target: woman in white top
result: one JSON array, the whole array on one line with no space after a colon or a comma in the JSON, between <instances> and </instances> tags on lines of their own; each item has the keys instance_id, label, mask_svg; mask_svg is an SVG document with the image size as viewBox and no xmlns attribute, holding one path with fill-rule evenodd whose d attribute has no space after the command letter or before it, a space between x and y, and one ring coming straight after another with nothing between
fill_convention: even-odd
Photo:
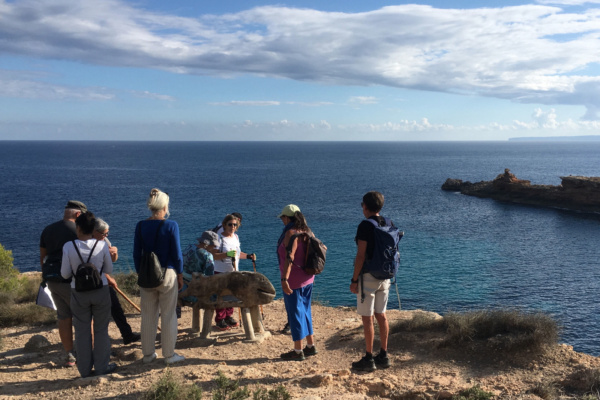
<instances>
[{"instance_id":1,"label":"woman in white top","mask_svg":"<svg viewBox=\"0 0 600 400\"><path fill-rule=\"evenodd\" d=\"M214 259L214 266L215 274L237 271L240 258L245 259L255 259L254 254L247 254L241 251L239 239L236 232L241 221L233 214L228 214L222 222L223 231L219 236L219 243L212 251ZM223 331L239 326L239 323L232 317L233 313L233 308L215 309L215 320L217 328Z\"/></svg>"},{"instance_id":2,"label":"woman in white top","mask_svg":"<svg viewBox=\"0 0 600 400\"><path fill-rule=\"evenodd\" d=\"M108 332L108 325L110 317L111 303L107 280L105 274L112 274L113 266L108 246L103 242L92 238L95 222L94 216L90 211L79 215L75 222L78 239L64 244L61 268L61 275L66 279L73 277L71 284L71 300L70 305L73 316L73 325L75 329L75 347L77 354L77 367L82 377L90 376L93 367L97 375L112 373L116 368L116 364L109 364L110 358L110 338ZM79 266L88 260L91 251L90 261L100 274L103 287L88 291L75 291L75 275ZM94 339L92 339L92 318L93 320Z\"/></svg>"}]
</instances>

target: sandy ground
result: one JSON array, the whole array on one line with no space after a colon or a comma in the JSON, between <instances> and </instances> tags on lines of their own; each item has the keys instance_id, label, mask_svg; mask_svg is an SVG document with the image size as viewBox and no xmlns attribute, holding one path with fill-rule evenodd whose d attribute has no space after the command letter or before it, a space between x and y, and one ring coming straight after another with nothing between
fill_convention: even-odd
<instances>
[{"instance_id":1,"label":"sandy ground","mask_svg":"<svg viewBox=\"0 0 600 400\"><path fill-rule=\"evenodd\" d=\"M364 346L360 317L351 309L313 305L313 316L318 354L301 362L280 360L279 355L292 347L291 336L279 333L285 322L283 303L279 300L264 307L264 325L273 335L260 343L246 343L242 328L224 332L213 331L214 344L207 347L191 331L191 309L185 308L179 322L178 353L186 357L185 361L169 367L175 377L188 384L196 384L202 387L205 398L210 398L210 393L215 386L214 380L219 370L253 390L258 386L273 388L281 384L296 398L353 399L376 397L399 399L449 398L458 391L478 385L500 398L513 399L537 399L530 391L540 383L572 381L575 373L600 368L599 358L575 352L568 345L557 345L542 355L522 354L507 357L493 351L482 352L440 347L442 332L397 333L390 337L389 353L393 364L391 368L370 373L355 373L350 370L350 364L363 356ZM2 329L4 347L0 353L0 398L23 399L43 398L52 399L140 399L166 370L159 348L159 358L150 364L142 364L139 342L125 347L115 325L110 323L110 334L118 370L112 375L81 379L76 368L61 367L63 352L55 326L30 327L24 326ZM25 345L33 335L43 335L51 345L33 353L24 350ZM412 317L413 312L390 310L388 316L390 320ZM140 330L139 314L130 314L128 318L135 332ZM564 391L563 398L575 398Z\"/></svg>"}]
</instances>

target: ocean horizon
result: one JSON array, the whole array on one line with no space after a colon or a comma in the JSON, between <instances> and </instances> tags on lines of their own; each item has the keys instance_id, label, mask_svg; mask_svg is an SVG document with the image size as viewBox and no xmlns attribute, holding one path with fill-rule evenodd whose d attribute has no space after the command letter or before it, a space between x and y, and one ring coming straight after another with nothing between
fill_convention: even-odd
<instances>
[{"instance_id":1,"label":"ocean horizon","mask_svg":"<svg viewBox=\"0 0 600 400\"><path fill-rule=\"evenodd\" d=\"M553 315L564 327L562 340L589 354L599 355L598 338L600 313L592 297L600 287L599 248L600 215L503 203L441 191L441 186L448 177L474 181L491 180L507 168L519 178L538 184L560 184L560 175L600 176L600 143L595 141L389 142L236 142L30 141L4 141L0 143L0 198L7 207L0 220L0 243L14 254L14 265L23 272L39 270L39 235L46 225L60 219L67 200L79 200L111 225L109 239L120 250L116 270L133 271L132 252L134 224L150 215L144 204L151 188L158 187L171 195L170 217L180 225L182 248L195 241L202 231L215 227L227 213L242 212L243 222L239 234L243 251L257 253L257 269L271 280L280 294L275 247L283 226L276 216L287 203L298 204L314 232L329 248L326 270L315 280L314 299L334 306L355 304L356 299L348 290L355 250L354 235L362 217L360 206L362 195L369 190L380 190L387 199L381 214L390 218L406 233L400 244L402 260L397 283L401 301L391 289L390 308L424 309L441 313L487 308L513 308L529 311L542 311ZM241 262L241 270L253 270L250 261Z\"/></svg>"}]
</instances>

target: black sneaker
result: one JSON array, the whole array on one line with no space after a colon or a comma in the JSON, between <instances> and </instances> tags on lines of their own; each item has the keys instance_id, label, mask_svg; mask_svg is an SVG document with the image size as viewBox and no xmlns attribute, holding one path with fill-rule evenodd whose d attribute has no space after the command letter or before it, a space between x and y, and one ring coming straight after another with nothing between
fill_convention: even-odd
<instances>
[{"instance_id":1,"label":"black sneaker","mask_svg":"<svg viewBox=\"0 0 600 400\"><path fill-rule=\"evenodd\" d=\"M238 321L233 318L234 317L229 316L224 319L224 320L227 325L232 328L238 327L239 325Z\"/></svg>"},{"instance_id":2,"label":"black sneaker","mask_svg":"<svg viewBox=\"0 0 600 400\"><path fill-rule=\"evenodd\" d=\"M225 331L231 329L231 327L227 324L225 320L221 320L216 323L216 328L221 331Z\"/></svg>"},{"instance_id":3,"label":"black sneaker","mask_svg":"<svg viewBox=\"0 0 600 400\"><path fill-rule=\"evenodd\" d=\"M286 353L282 353L281 356L282 359L287 360L301 361L305 360L305 356L303 351L297 352L294 350L292 350Z\"/></svg>"},{"instance_id":4,"label":"black sneaker","mask_svg":"<svg viewBox=\"0 0 600 400\"><path fill-rule=\"evenodd\" d=\"M286 323L284 327L280 332L283 334L289 334L291 333L291 329L289 323Z\"/></svg>"},{"instance_id":5,"label":"black sneaker","mask_svg":"<svg viewBox=\"0 0 600 400\"><path fill-rule=\"evenodd\" d=\"M124 338L123 337L123 341L124 345L128 345L134 342L140 341L141 337L142 336L138 333L132 333L132 334Z\"/></svg>"},{"instance_id":6,"label":"black sneaker","mask_svg":"<svg viewBox=\"0 0 600 400\"><path fill-rule=\"evenodd\" d=\"M380 351L373 359L377 368L379 368L383 369L388 368L392 365L387 355L384 356Z\"/></svg>"},{"instance_id":7,"label":"black sneaker","mask_svg":"<svg viewBox=\"0 0 600 400\"><path fill-rule=\"evenodd\" d=\"M361 360L352 363L352 369L354 369L358 371L373 372L377 369L373 358L367 358L367 356L364 356Z\"/></svg>"},{"instance_id":8,"label":"black sneaker","mask_svg":"<svg viewBox=\"0 0 600 400\"><path fill-rule=\"evenodd\" d=\"M303 352L306 357L313 356L319 353L317 351L315 346L310 347L306 346L303 350Z\"/></svg>"}]
</instances>

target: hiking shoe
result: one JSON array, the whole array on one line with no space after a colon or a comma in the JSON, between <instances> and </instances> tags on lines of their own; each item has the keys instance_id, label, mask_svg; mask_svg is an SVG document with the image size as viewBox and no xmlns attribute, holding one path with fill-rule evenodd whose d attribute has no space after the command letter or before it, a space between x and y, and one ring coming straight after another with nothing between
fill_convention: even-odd
<instances>
[{"instance_id":1,"label":"hiking shoe","mask_svg":"<svg viewBox=\"0 0 600 400\"><path fill-rule=\"evenodd\" d=\"M380 351L373 359L377 368L386 369L384 368L388 368L392 365L387 355L384 356Z\"/></svg>"},{"instance_id":2,"label":"hiking shoe","mask_svg":"<svg viewBox=\"0 0 600 400\"><path fill-rule=\"evenodd\" d=\"M359 371L372 372L376 370L377 369L373 358L367 358L367 356L364 356L361 360L352 363L352 369Z\"/></svg>"},{"instance_id":3,"label":"hiking shoe","mask_svg":"<svg viewBox=\"0 0 600 400\"><path fill-rule=\"evenodd\" d=\"M280 357L284 360L288 360L301 361L305 360L304 352L300 350L299 354L296 350L292 350L284 354L283 352Z\"/></svg>"},{"instance_id":4,"label":"hiking shoe","mask_svg":"<svg viewBox=\"0 0 600 400\"><path fill-rule=\"evenodd\" d=\"M102 372L95 375L104 375L111 374L117 369L117 365L114 363L110 363L105 371Z\"/></svg>"},{"instance_id":5,"label":"hiking shoe","mask_svg":"<svg viewBox=\"0 0 600 400\"><path fill-rule=\"evenodd\" d=\"M124 345L128 345L134 342L140 341L141 337L142 336L138 333L132 333L126 337L123 338L123 341Z\"/></svg>"},{"instance_id":6,"label":"hiking shoe","mask_svg":"<svg viewBox=\"0 0 600 400\"><path fill-rule=\"evenodd\" d=\"M66 357L64 366L67 367L72 367L76 365L76 358L72 352L69 352Z\"/></svg>"},{"instance_id":7,"label":"hiking shoe","mask_svg":"<svg viewBox=\"0 0 600 400\"><path fill-rule=\"evenodd\" d=\"M239 326L239 322L232 317L230 316L229 316L224 319L224 320L227 325L232 328L238 327Z\"/></svg>"},{"instance_id":8,"label":"hiking shoe","mask_svg":"<svg viewBox=\"0 0 600 400\"><path fill-rule=\"evenodd\" d=\"M156 359L157 357L157 353L153 353L153 354L146 356L143 357L143 363L147 363L146 364L150 363Z\"/></svg>"},{"instance_id":9,"label":"hiking shoe","mask_svg":"<svg viewBox=\"0 0 600 400\"><path fill-rule=\"evenodd\" d=\"M286 323L284 327L280 332L283 334L289 334L291 333L291 329L289 323Z\"/></svg>"},{"instance_id":10,"label":"hiking shoe","mask_svg":"<svg viewBox=\"0 0 600 400\"><path fill-rule=\"evenodd\" d=\"M303 350L303 352L306 357L313 356L319 353L317 351L315 346L310 347L306 346L305 347Z\"/></svg>"},{"instance_id":11,"label":"hiking shoe","mask_svg":"<svg viewBox=\"0 0 600 400\"><path fill-rule=\"evenodd\" d=\"M166 364L172 364L180 362L185 360L185 357L176 353L174 353L173 356L169 357L165 359Z\"/></svg>"},{"instance_id":12,"label":"hiking shoe","mask_svg":"<svg viewBox=\"0 0 600 400\"><path fill-rule=\"evenodd\" d=\"M231 329L231 328L227 323L225 320L221 320L216 323L216 328L221 331L225 331Z\"/></svg>"}]
</instances>

